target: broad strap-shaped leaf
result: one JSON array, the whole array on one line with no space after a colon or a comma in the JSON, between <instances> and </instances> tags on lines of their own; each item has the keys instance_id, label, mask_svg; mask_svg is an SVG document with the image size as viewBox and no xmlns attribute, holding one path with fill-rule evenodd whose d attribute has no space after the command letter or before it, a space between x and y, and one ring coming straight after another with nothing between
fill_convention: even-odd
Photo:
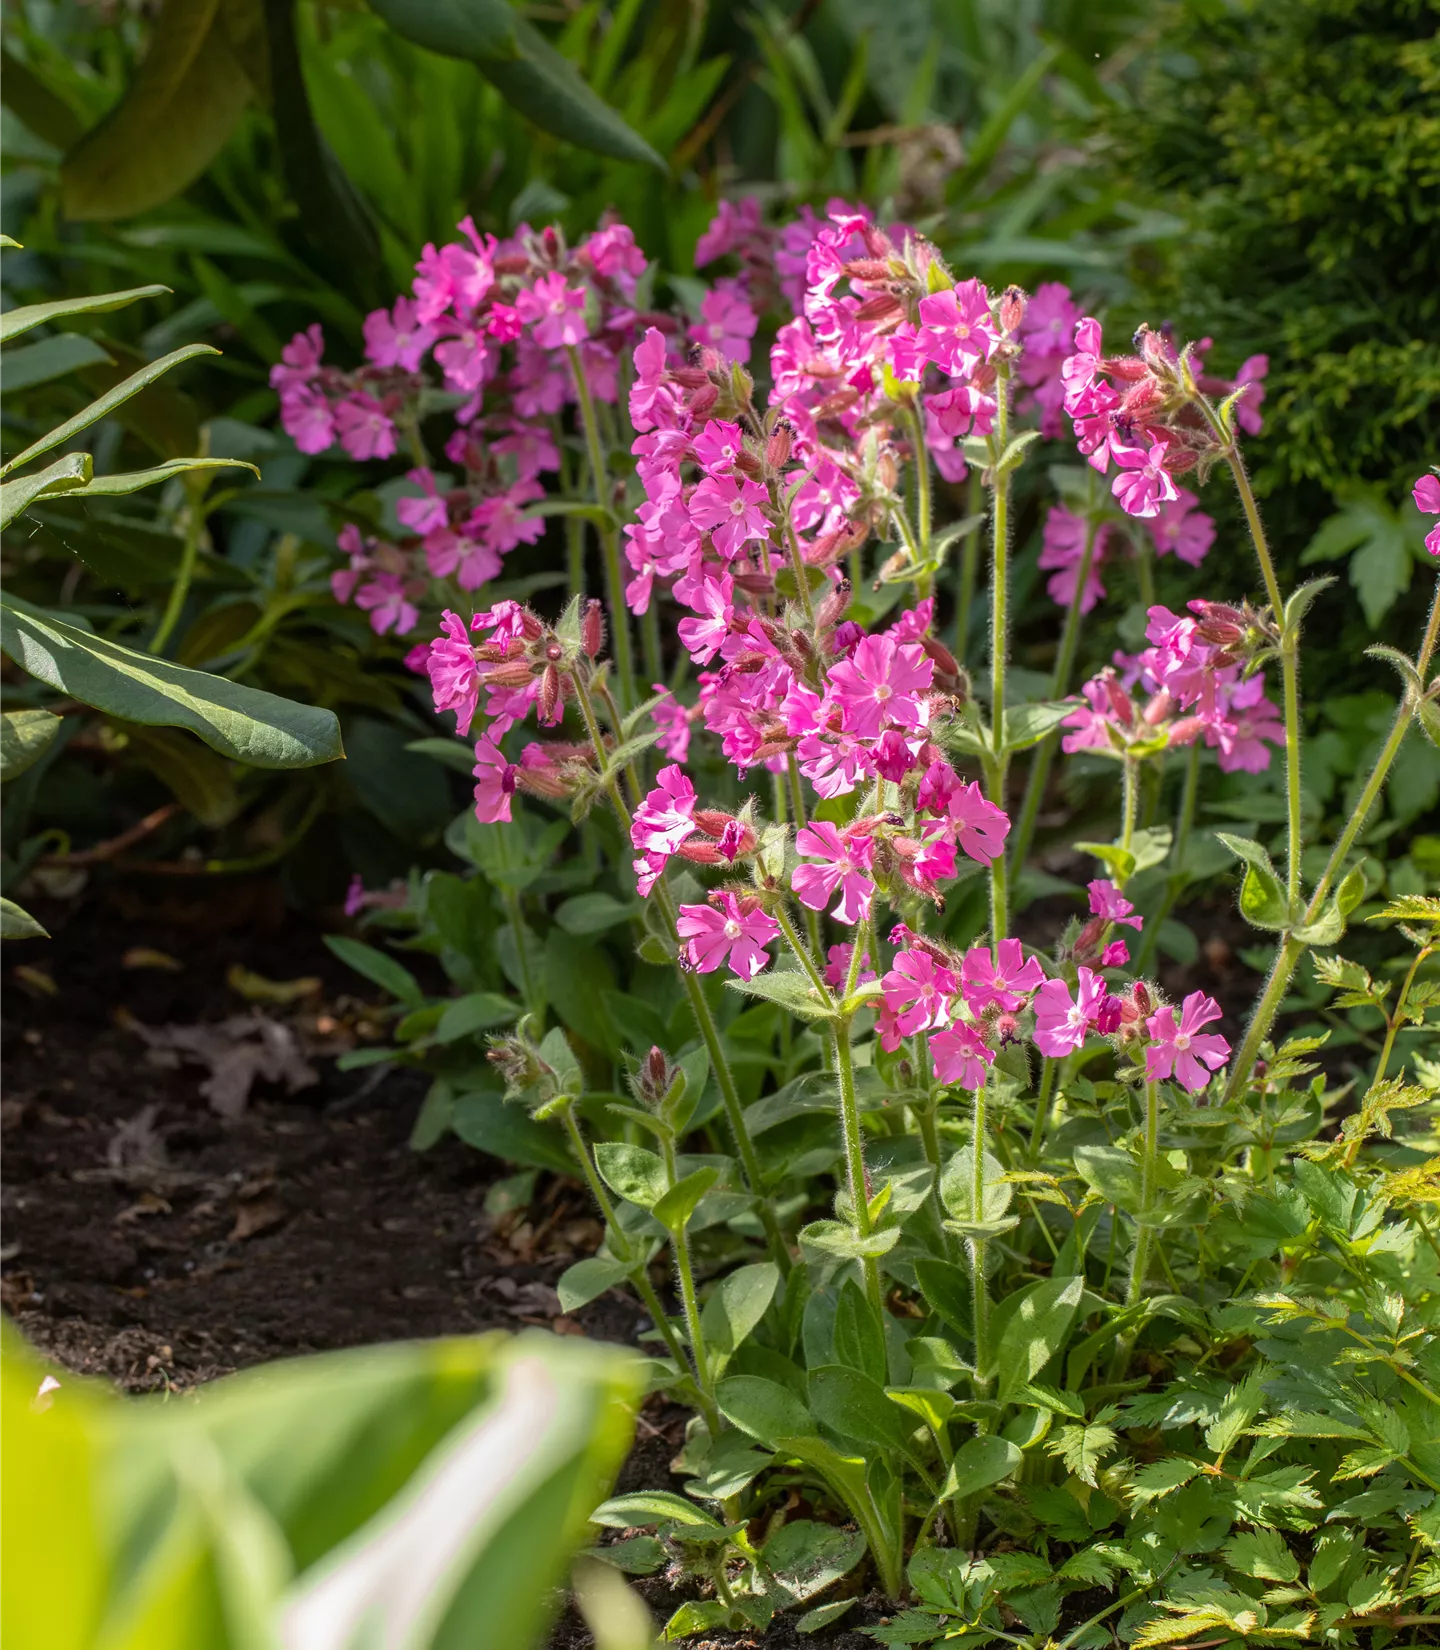
<instances>
[{"instance_id":1,"label":"broad strap-shaped leaf","mask_svg":"<svg viewBox=\"0 0 1440 1650\"><path fill-rule=\"evenodd\" d=\"M254 465L239 459L195 457L174 459L148 469L93 478L84 486L74 490L73 497L105 497L124 496L187 474L208 472L223 469L247 469L258 478L261 471Z\"/></svg>"},{"instance_id":2,"label":"broad strap-shaped leaf","mask_svg":"<svg viewBox=\"0 0 1440 1650\"><path fill-rule=\"evenodd\" d=\"M344 757L339 724L333 713L142 654L36 611L25 612L0 600L0 648L31 675L63 693L114 716L147 725L185 727L221 754L259 768L303 768Z\"/></svg>"},{"instance_id":3,"label":"broad strap-shaped leaf","mask_svg":"<svg viewBox=\"0 0 1440 1650\"><path fill-rule=\"evenodd\" d=\"M163 285L153 284L131 289L86 297L59 299L13 309L0 316L0 343L6 343L37 326L75 315L110 312L142 299L171 293L172 289Z\"/></svg>"},{"instance_id":4,"label":"broad strap-shaped leaf","mask_svg":"<svg viewBox=\"0 0 1440 1650\"><path fill-rule=\"evenodd\" d=\"M48 933L41 924L20 906L7 898L0 896L0 939L7 940L38 937L48 937Z\"/></svg>"},{"instance_id":5,"label":"broad strap-shaped leaf","mask_svg":"<svg viewBox=\"0 0 1440 1650\"><path fill-rule=\"evenodd\" d=\"M4 359L4 388L7 395L45 383L80 368L97 364L108 364L112 359L102 346L84 334L61 332L10 352Z\"/></svg>"},{"instance_id":6,"label":"broad strap-shaped leaf","mask_svg":"<svg viewBox=\"0 0 1440 1650\"><path fill-rule=\"evenodd\" d=\"M665 163L652 147L591 89L576 69L506 0L372 0L373 7L401 36L429 50L472 61L512 106L547 132L595 152L665 170Z\"/></svg>"},{"instance_id":7,"label":"broad strap-shaped leaf","mask_svg":"<svg viewBox=\"0 0 1440 1650\"><path fill-rule=\"evenodd\" d=\"M49 711L38 708L29 708L3 713L0 717L0 782L7 782L20 776L44 754L60 730L62 719Z\"/></svg>"},{"instance_id":8,"label":"broad strap-shaped leaf","mask_svg":"<svg viewBox=\"0 0 1440 1650\"><path fill-rule=\"evenodd\" d=\"M219 355L219 351L208 345L192 344L172 352L138 371L26 448L0 470L0 476L6 475L70 440L76 435L105 417L181 363L201 355Z\"/></svg>"},{"instance_id":9,"label":"broad strap-shaped leaf","mask_svg":"<svg viewBox=\"0 0 1440 1650\"><path fill-rule=\"evenodd\" d=\"M257 89L234 49L233 33L260 9L234 0L166 0L151 32L149 48L121 99L69 152L61 168L64 213L76 221L107 221L128 218L174 198L199 176L224 144Z\"/></svg>"}]
</instances>

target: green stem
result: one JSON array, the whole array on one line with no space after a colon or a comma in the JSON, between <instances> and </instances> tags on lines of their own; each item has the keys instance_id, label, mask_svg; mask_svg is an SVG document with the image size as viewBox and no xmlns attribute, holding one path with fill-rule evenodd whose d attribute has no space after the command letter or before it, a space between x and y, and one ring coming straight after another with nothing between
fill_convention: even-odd
<instances>
[{"instance_id":1,"label":"green stem","mask_svg":"<svg viewBox=\"0 0 1440 1650\"><path fill-rule=\"evenodd\" d=\"M691 1360L705 1420L713 1438L718 1438L721 1429L719 1412L711 1382L686 1227L681 1224L670 1229L669 1234L675 1259L680 1296L690 1344ZM667 1170L672 1186L678 1178L674 1141L666 1141L665 1148Z\"/></svg>"},{"instance_id":2,"label":"green stem","mask_svg":"<svg viewBox=\"0 0 1440 1650\"><path fill-rule=\"evenodd\" d=\"M502 895L516 945L518 963L521 976L522 990L528 1012L540 1021L539 1030L543 1030L543 1017L530 964L522 909L518 891L511 887L502 887Z\"/></svg>"},{"instance_id":3,"label":"green stem","mask_svg":"<svg viewBox=\"0 0 1440 1650\"><path fill-rule=\"evenodd\" d=\"M585 594L585 565L584 522L580 517L566 516L565 523L567 581L568 595Z\"/></svg>"},{"instance_id":4,"label":"green stem","mask_svg":"<svg viewBox=\"0 0 1440 1650\"><path fill-rule=\"evenodd\" d=\"M1139 764L1137 759L1127 753L1123 760L1122 825L1120 841L1121 851L1127 853L1131 851L1136 822L1138 802L1138 780ZM1122 888L1128 880L1127 876L1121 875L1116 878L1117 884Z\"/></svg>"},{"instance_id":5,"label":"green stem","mask_svg":"<svg viewBox=\"0 0 1440 1650\"><path fill-rule=\"evenodd\" d=\"M1086 537L1073 594L1067 609L1049 695L1052 700L1062 699L1069 690L1080 634L1081 606L1092 563L1100 526L1098 518L1091 516L1088 521ZM1059 729L1048 734L1037 747L1031 767L1019 820L1010 851L1011 868L1017 875L1022 870L1032 842L1039 811L1060 737Z\"/></svg>"},{"instance_id":6,"label":"green stem","mask_svg":"<svg viewBox=\"0 0 1440 1650\"><path fill-rule=\"evenodd\" d=\"M1303 917L1306 924L1317 920L1331 888L1379 796L1410 726L1417 704L1412 690L1407 690L1400 701L1388 738L1378 755L1369 778L1332 852ZM1279 949L1264 990L1252 1016L1242 1048L1233 1065L1225 1096L1227 1104L1237 1098L1248 1081L1261 1044L1269 1033L1299 959L1306 947L1304 942L1288 935ZM1423 682L1440 638L1440 581L1438 581L1427 628L1417 660L1417 672Z\"/></svg>"},{"instance_id":7,"label":"green stem","mask_svg":"<svg viewBox=\"0 0 1440 1650\"><path fill-rule=\"evenodd\" d=\"M1382 1082L1397 1033L1402 1022L1402 1014L1408 995L1420 966L1431 954L1433 947L1428 945L1419 950L1407 974L1392 1015L1387 1017L1387 1031L1370 1088L1371 1093ZM1360 1142L1358 1135L1354 1144L1357 1150Z\"/></svg>"},{"instance_id":8,"label":"green stem","mask_svg":"<svg viewBox=\"0 0 1440 1650\"><path fill-rule=\"evenodd\" d=\"M812 954L796 929L787 911L783 906L777 906L772 913L793 953L823 1000L828 1002L832 1000L832 994ZM852 951L852 965L856 957Z\"/></svg>"},{"instance_id":9,"label":"green stem","mask_svg":"<svg viewBox=\"0 0 1440 1650\"><path fill-rule=\"evenodd\" d=\"M862 1240L870 1236L872 1229L869 1207L869 1196L854 1075L850 1020L848 1016L835 1021L833 1029L837 1075L837 1084L849 1197L855 1230ZM883 1324L883 1307L877 1258L867 1254L861 1262L865 1292L879 1323Z\"/></svg>"},{"instance_id":10,"label":"green stem","mask_svg":"<svg viewBox=\"0 0 1440 1650\"><path fill-rule=\"evenodd\" d=\"M972 1323L975 1345L975 1384L978 1395L983 1395L990 1383L989 1309L990 1303L986 1279L987 1239L978 1233L969 1239L972 1279ZM986 1116L987 1092L983 1082L973 1095L972 1122L972 1175L971 1220L979 1225L984 1219Z\"/></svg>"},{"instance_id":11,"label":"green stem","mask_svg":"<svg viewBox=\"0 0 1440 1650\"><path fill-rule=\"evenodd\" d=\"M932 531L932 487L929 455L923 419L913 401L907 408L906 415L913 445L916 487L917 536L921 562L926 565L931 557ZM928 569L915 578L917 600L929 596L932 586L932 574Z\"/></svg>"},{"instance_id":12,"label":"green stem","mask_svg":"<svg viewBox=\"0 0 1440 1650\"><path fill-rule=\"evenodd\" d=\"M1133 972L1138 975L1143 972L1155 950L1160 930L1174 906L1185 883L1184 863L1193 826L1197 800L1200 747L1198 740L1189 745L1181 797L1171 852L1171 870L1159 908L1148 918L1139 951L1132 965Z\"/></svg>"},{"instance_id":13,"label":"green stem","mask_svg":"<svg viewBox=\"0 0 1440 1650\"><path fill-rule=\"evenodd\" d=\"M1042 1055L1042 1075L1029 1142L1027 1160L1032 1168L1040 1161L1044 1131L1050 1115L1051 1101L1058 1065L1056 1059Z\"/></svg>"},{"instance_id":14,"label":"green stem","mask_svg":"<svg viewBox=\"0 0 1440 1650\"><path fill-rule=\"evenodd\" d=\"M622 707L627 713L635 704L633 656L620 553L619 534L612 515L609 525L599 526L610 612L618 696ZM613 503L606 495L607 474L596 411L580 351L572 345L567 350L576 384L582 422L597 504L609 515Z\"/></svg>"},{"instance_id":15,"label":"green stem","mask_svg":"<svg viewBox=\"0 0 1440 1650\"><path fill-rule=\"evenodd\" d=\"M161 620L147 647L147 652L154 656L162 653L182 613L193 579L198 558L199 544L206 518L197 490L187 488L188 503L180 560Z\"/></svg>"},{"instance_id":16,"label":"green stem","mask_svg":"<svg viewBox=\"0 0 1440 1650\"><path fill-rule=\"evenodd\" d=\"M981 515L980 507L982 490L979 472L971 470L968 483L966 512L969 517L976 518L975 524L964 537L959 563L956 599L955 656L963 665L967 655L971 616L978 573Z\"/></svg>"},{"instance_id":17,"label":"green stem","mask_svg":"<svg viewBox=\"0 0 1440 1650\"><path fill-rule=\"evenodd\" d=\"M1140 1206L1137 1219L1137 1231L1125 1304L1128 1309L1139 1305L1150 1264L1154 1229L1151 1223L1156 1203L1159 1158L1158 1141L1159 1096L1157 1083L1147 1081L1145 1088L1145 1118L1141 1168ZM1118 1339L1111 1379L1118 1382L1124 1379L1137 1335L1132 1329Z\"/></svg>"},{"instance_id":18,"label":"green stem","mask_svg":"<svg viewBox=\"0 0 1440 1650\"><path fill-rule=\"evenodd\" d=\"M995 476L992 513L991 644L991 693L992 753L987 774L991 802L1003 809L1005 805L1006 756L1004 722L1008 635L1008 563L1011 472L1008 468ZM991 865L991 940L995 945L1008 933L1008 901L1005 854L997 854ZM1009 365L998 365L996 386L997 410L992 449L997 462L1008 446L1010 404Z\"/></svg>"}]
</instances>

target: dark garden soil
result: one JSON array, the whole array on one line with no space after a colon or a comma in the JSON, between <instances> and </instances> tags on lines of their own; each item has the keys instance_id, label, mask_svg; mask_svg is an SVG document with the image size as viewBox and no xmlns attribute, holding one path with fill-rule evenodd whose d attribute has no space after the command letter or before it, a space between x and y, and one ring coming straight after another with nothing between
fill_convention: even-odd
<instances>
[{"instance_id":1,"label":"dark garden soil","mask_svg":"<svg viewBox=\"0 0 1440 1650\"><path fill-rule=\"evenodd\" d=\"M131 906L93 896L71 906L34 907L54 938L6 947L3 1030L3 1304L31 1341L60 1364L140 1393L182 1389L267 1359L379 1341L532 1325L612 1341L631 1341L646 1322L616 1293L566 1317L553 1288L562 1270L597 1244L601 1232L579 1184L541 1175L529 1210L505 1210L496 1189L508 1168L452 1138L418 1156L406 1144L426 1083L410 1072L337 1072L335 1054L384 1033L369 990L327 952L317 928L286 913L273 886L264 882L179 894L165 890ZM679 1487L668 1467L682 1440L684 1412L651 1399L618 1488ZM657 1578L637 1584L661 1622L683 1597ZM568 1608L551 1643L560 1650L581 1650L593 1641ZM1174 988L1224 990L1223 969L1200 965L1201 978L1167 981ZM767 1650L808 1642L781 1621L762 1639ZM846 1630L825 1636L834 1650L861 1650L875 1641ZM874 1621L884 1612L880 1599L859 1602L853 1618ZM704 1641L714 1647L762 1642L723 1635Z\"/></svg>"}]
</instances>

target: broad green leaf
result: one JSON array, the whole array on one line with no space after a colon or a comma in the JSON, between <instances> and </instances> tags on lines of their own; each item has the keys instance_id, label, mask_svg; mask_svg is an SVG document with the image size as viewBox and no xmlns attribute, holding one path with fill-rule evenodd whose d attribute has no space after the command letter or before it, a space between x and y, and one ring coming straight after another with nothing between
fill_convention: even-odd
<instances>
[{"instance_id":1,"label":"broad green leaf","mask_svg":"<svg viewBox=\"0 0 1440 1650\"><path fill-rule=\"evenodd\" d=\"M779 1282L779 1269L773 1262L744 1265L729 1273L716 1287L706 1302L701 1315L701 1323L707 1350L714 1359L729 1360L758 1325L769 1307Z\"/></svg>"},{"instance_id":2,"label":"broad green leaf","mask_svg":"<svg viewBox=\"0 0 1440 1650\"><path fill-rule=\"evenodd\" d=\"M744 994L775 1003L790 1013L805 1019L821 1019L834 1018L837 1011L827 992L824 997L804 973L797 970L767 970L746 981L731 977L725 982L729 987Z\"/></svg>"},{"instance_id":3,"label":"broad green leaf","mask_svg":"<svg viewBox=\"0 0 1440 1650\"><path fill-rule=\"evenodd\" d=\"M494 1089L474 1087L455 1096L451 1126L458 1137L470 1146L512 1163L573 1176L578 1166L556 1127L535 1120L519 1105L509 1103Z\"/></svg>"},{"instance_id":4,"label":"broad green leaf","mask_svg":"<svg viewBox=\"0 0 1440 1650\"><path fill-rule=\"evenodd\" d=\"M722 1415L742 1431L775 1449L779 1438L810 1434L815 1429L804 1404L787 1388L774 1381L759 1376L737 1375L722 1380L717 1387L717 1399Z\"/></svg>"},{"instance_id":5,"label":"broad green leaf","mask_svg":"<svg viewBox=\"0 0 1440 1650\"><path fill-rule=\"evenodd\" d=\"M555 920L566 933L581 936L605 931L640 914L640 906L633 902L623 902L604 892L594 892L577 895L563 902L556 911Z\"/></svg>"},{"instance_id":6,"label":"broad green leaf","mask_svg":"<svg viewBox=\"0 0 1440 1650\"><path fill-rule=\"evenodd\" d=\"M343 756L339 726L334 714L146 655L73 627L35 609L24 613L7 601L0 601L0 646L23 669L55 689L118 718L147 725L185 727L221 754L260 768L307 767Z\"/></svg>"},{"instance_id":7,"label":"broad green leaf","mask_svg":"<svg viewBox=\"0 0 1440 1650\"><path fill-rule=\"evenodd\" d=\"M1003 717L1004 744L1006 749L1013 752L1028 748L1038 743L1057 727L1074 708L1074 702L1068 700L1023 704L1005 709Z\"/></svg>"},{"instance_id":8,"label":"broad green leaf","mask_svg":"<svg viewBox=\"0 0 1440 1650\"><path fill-rule=\"evenodd\" d=\"M219 351L209 345L190 344L174 351L134 373L69 419L35 441L0 469L0 476L6 475L70 440L76 435L107 416L179 364L202 355L219 355Z\"/></svg>"},{"instance_id":9,"label":"broad green leaf","mask_svg":"<svg viewBox=\"0 0 1440 1650\"><path fill-rule=\"evenodd\" d=\"M0 343L7 343L34 327L74 315L101 313L119 309L141 299L171 293L171 288L157 284L87 297L59 299L13 309L0 316Z\"/></svg>"},{"instance_id":10,"label":"broad green leaf","mask_svg":"<svg viewBox=\"0 0 1440 1650\"><path fill-rule=\"evenodd\" d=\"M642 1147L621 1142L602 1142L595 1147L595 1155L600 1174L617 1195L645 1209L653 1209L667 1193L668 1181L664 1161L658 1154Z\"/></svg>"},{"instance_id":11,"label":"broad green leaf","mask_svg":"<svg viewBox=\"0 0 1440 1650\"><path fill-rule=\"evenodd\" d=\"M980 1209L975 1208L974 1157L972 1148L968 1144L955 1152L945 1165L940 1182L941 1201L952 1218L963 1226L992 1231L1004 1229L1008 1210L1014 1194L1014 1187L1003 1179L1005 1171L1000 1161L987 1151L983 1153Z\"/></svg>"},{"instance_id":12,"label":"broad green leaf","mask_svg":"<svg viewBox=\"0 0 1440 1650\"><path fill-rule=\"evenodd\" d=\"M1019 1467L1023 1453L1013 1442L995 1435L971 1438L957 1450L941 1491L941 1499L963 1498L976 1494L1007 1477Z\"/></svg>"},{"instance_id":13,"label":"broad green leaf","mask_svg":"<svg viewBox=\"0 0 1440 1650\"><path fill-rule=\"evenodd\" d=\"M889 1252L899 1240L901 1233L898 1227L881 1228L863 1236L849 1224L834 1220L821 1220L807 1223L797 1235L801 1244L827 1254L850 1260L879 1257Z\"/></svg>"},{"instance_id":14,"label":"broad green leaf","mask_svg":"<svg viewBox=\"0 0 1440 1650\"><path fill-rule=\"evenodd\" d=\"M1075 1168L1088 1185L1105 1200L1132 1214L1139 1210L1141 1198L1140 1172L1132 1156L1120 1147L1095 1144L1078 1146L1074 1152Z\"/></svg>"},{"instance_id":15,"label":"broad green leaf","mask_svg":"<svg viewBox=\"0 0 1440 1650\"><path fill-rule=\"evenodd\" d=\"M700 1201L719 1179L719 1171L713 1167L705 1166L694 1171L670 1187L653 1205L652 1214L671 1232L684 1230Z\"/></svg>"},{"instance_id":16,"label":"broad green leaf","mask_svg":"<svg viewBox=\"0 0 1440 1650\"><path fill-rule=\"evenodd\" d=\"M397 960L381 950L349 936L327 935L323 938L328 949L349 967L381 987L409 1007L418 1008L424 1003L424 995L414 975Z\"/></svg>"},{"instance_id":17,"label":"broad green leaf","mask_svg":"<svg viewBox=\"0 0 1440 1650\"><path fill-rule=\"evenodd\" d=\"M1008 1403L1021 1387L1037 1375L1061 1347L1073 1323L1084 1289L1084 1279L1078 1276L1048 1279L1026 1290L1001 1336L995 1362L999 1377L999 1401Z\"/></svg>"},{"instance_id":18,"label":"broad green leaf","mask_svg":"<svg viewBox=\"0 0 1440 1650\"><path fill-rule=\"evenodd\" d=\"M1286 928L1290 921L1290 906L1280 882L1273 874L1249 865L1244 872L1238 902L1239 912L1251 925L1266 930L1277 931ZM1316 943L1330 943L1339 937L1343 925L1328 939L1319 939Z\"/></svg>"},{"instance_id":19,"label":"broad green leaf","mask_svg":"<svg viewBox=\"0 0 1440 1650\"><path fill-rule=\"evenodd\" d=\"M0 527L6 527L29 506L41 498L63 493L68 494L84 488L91 478L92 456L87 452L66 454L39 472L0 484Z\"/></svg>"},{"instance_id":20,"label":"broad green leaf","mask_svg":"<svg viewBox=\"0 0 1440 1650\"><path fill-rule=\"evenodd\" d=\"M588 86L572 64L505 0L429 0L372 0L373 8L403 37L432 51L472 61L511 105L541 128L583 148L666 171L665 161Z\"/></svg>"},{"instance_id":21,"label":"broad green leaf","mask_svg":"<svg viewBox=\"0 0 1440 1650\"><path fill-rule=\"evenodd\" d=\"M582 1260L567 1268L555 1285L562 1310L567 1313L577 1310L625 1280L630 1274L630 1268L622 1262L604 1256L593 1256Z\"/></svg>"},{"instance_id":22,"label":"broad green leaf","mask_svg":"<svg viewBox=\"0 0 1440 1650\"><path fill-rule=\"evenodd\" d=\"M41 924L20 906L6 897L0 896L0 939L8 940L49 936Z\"/></svg>"},{"instance_id":23,"label":"broad green leaf","mask_svg":"<svg viewBox=\"0 0 1440 1650\"><path fill-rule=\"evenodd\" d=\"M642 1490L613 1497L598 1506L590 1515L591 1522L613 1528L643 1527L668 1523L718 1530L722 1527L711 1515L682 1496L664 1490Z\"/></svg>"},{"instance_id":24,"label":"broad green leaf","mask_svg":"<svg viewBox=\"0 0 1440 1650\"><path fill-rule=\"evenodd\" d=\"M958 1334L967 1340L973 1336L971 1286L969 1277L965 1270L955 1263L927 1257L915 1261L916 1280L926 1303Z\"/></svg>"},{"instance_id":25,"label":"broad green leaf","mask_svg":"<svg viewBox=\"0 0 1440 1650\"><path fill-rule=\"evenodd\" d=\"M923 1465L911 1438L913 1427L888 1398L882 1385L860 1371L839 1365L829 1365L810 1370L807 1385L810 1411L825 1427L868 1448L911 1459L916 1466Z\"/></svg>"},{"instance_id":26,"label":"broad green leaf","mask_svg":"<svg viewBox=\"0 0 1440 1650\"><path fill-rule=\"evenodd\" d=\"M893 1479L894 1491L889 1505L883 1504L874 1493L864 1459L846 1456L812 1433L779 1438L776 1446L784 1453L793 1455L819 1473L835 1495L846 1505L862 1531L884 1588L893 1597L900 1592L903 1554L901 1547L899 1480Z\"/></svg>"},{"instance_id":27,"label":"broad green leaf","mask_svg":"<svg viewBox=\"0 0 1440 1650\"><path fill-rule=\"evenodd\" d=\"M257 90L237 57L233 35L258 10L227 0L165 0L151 33L150 44L121 100L74 147L60 167L64 216L79 221L109 221L136 216L177 196L197 178L221 149Z\"/></svg>"},{"instance_id":28,"label":"broad green leaf","mask_svg":"<svg viewBox=\"0 0 1440 1650\"><path fill-rule=\"evenodd\" d=\"M1223 1555L1228 1566L1253 1579L1279 1583L1292 1583L1299 1579L1300 1565L1279 1531L1263 1527L1252 1531L1236 1533L1224 1546Z\"/></svg>"},{"instance_id":29,"label":"broad green leaf","mask_svg":"<svg viewBox=\"0 0 1440 1650\"><path fill-rule=\"evenodd\" d=\"M434 1034L434 1040L443 1045L514 1021L521 1012L521 1005L492 992L480 991L455 999L445 1008Z\"/></svg>"},{"instance_id":30,"label":"broad green leaf","mask_svg":"<svg viewBox=\"0 0 1440 1650\"><path fill-rule=\"evenodd\" d=\"M865 1541L860 1533L805 1519L794 1519L786 1522L766 1541L762 1553L764 1565L794 1603L802 1602L820 1593L853 1568L865 1555Z\"/></svg>"},{"instance_id":31,"label":"broad green leaf","mask_svg":"<svg viewBox=\"0 0 1440 1650\"><path fill-rule=\"evenodd\" d=\"M39 707L0 713L0 782L8 782L26 771L44 754L60 730L63 719Z\"/></svg>"},{"instance_id":32,"label":"broad green leaf","mask_svg":"<svg viewBox=\"0 0 1440 1650\"><path fill-rule=\"evenodd\" d=\"M876 1383L883 1385L889 1372L884 1328L862 1289L852 1276L841 1287L835 1311L832 1338L835 1362L863 1373Z\"/></svg>"},{"instance_id":33,"label":"broad green leaf","mask_svg":"<svg viewBox=\"0 0 1440 1650\"><path fill-rule=\"evenodd\" d=\"M83 334L62 332L12 351L4 357L3 374L5 394L11 395L62 376L83 366L109 362L111 358L99 344Z\"/></svg>"},{"instance_id":34,"label":"broad green leaf","mask_svg":"<svg viewBox=\"0 0 1440 1650\"><path fill-rule=\"evenodd\" d=\"M1301 557L1302 566L1350 553L1348 575L1369 624L1373 628L1408 587L1413 573L1418 538L1412 521L1394 509L1378 490L1354 491L1338 513L1324 522Z\"/></svg>"},{"instance_id":35,"label":"broad green leaf","mask_svg":"<svg viewBox=\"0 0 1440 1650\"><path fill-rule=\"evenodd\" d=\"M122 732L126 748L165 785L186 810L207 827L219 829L233 820L242 805L231 764L187 735L174 729L133 726Z\"/></svg>"}]
</instances>

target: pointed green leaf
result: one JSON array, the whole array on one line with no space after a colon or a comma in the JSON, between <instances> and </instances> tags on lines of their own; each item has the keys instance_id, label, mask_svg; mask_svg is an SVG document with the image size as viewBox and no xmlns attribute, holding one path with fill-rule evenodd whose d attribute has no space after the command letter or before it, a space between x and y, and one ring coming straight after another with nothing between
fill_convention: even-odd
<instances>
[{"instance_id":1,"label":"pointed green leaf","mask_svg":"<svg viewBox=\"0 0 1440 1650\"><path fill-rule=\"evenodd\" d=\"M20 776L44 754L60 730L62 719L47 710L31 708L3 713L0 717L0 781L6 782Z\"/></svg>"},{"instance_id":2,"label":"pointed green leaf","mask_svg":"<svg viewBox=\"0 0 1440 1650\"><path fill-rule=\"evenodd\" d=\"M36 937L50 937L42 925L20 906L7 898L0 896L0 939L16 939Z\"/></svg>"},{"instance_id":3,"label":"pointed green leaf","mask_svg":"<svg viewBox=\"0 0 1440 1650\"><path fill-rule=\"evenodd\" d=\"M0 343L6 343L34 327L74 315L108 312L124 307L141 299L171 293L171 288L156 284L88 297L59 299L13 309L0 316Z\"/></svg>"},{"instance_id":4,"label":"pointed green leaf","mask_svg":"<svg viewBox=\"0 0 1440 1650\"><path fill-rule=\"evenodd\" d=\"M37 473L0 484L0 529L8 525L37 499L62 493L72 494L85 488L90 479L93 461L89 453L73 453L65 455Z\"/></svg>"}]
</instances>

